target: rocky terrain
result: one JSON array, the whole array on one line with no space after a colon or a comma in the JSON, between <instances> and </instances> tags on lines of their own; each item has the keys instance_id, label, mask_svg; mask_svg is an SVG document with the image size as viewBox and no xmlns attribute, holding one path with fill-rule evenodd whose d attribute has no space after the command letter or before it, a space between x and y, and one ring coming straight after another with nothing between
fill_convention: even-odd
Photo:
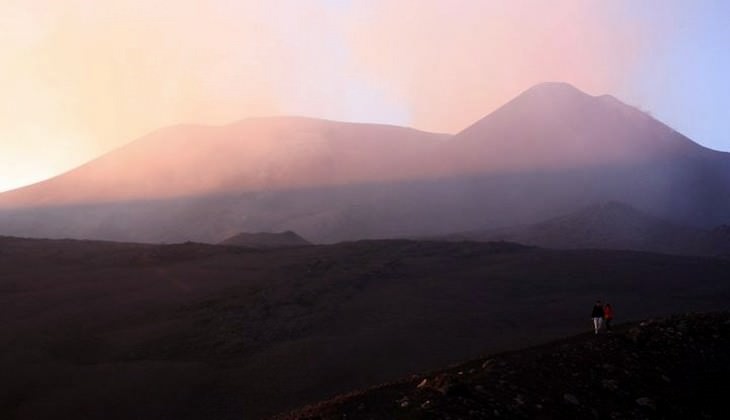
<instances>
[{"instance_id":1,"label":"rocky terrain","mask_svg":"<svg viewBox=\"0 0 730 420\"><path fill-rule=\"evenodd\" d=\"M685 314L621 325L610 334L595 335L588 333L520 351L491 355L440 371L419 375L364 391L352 393L281 416L276 419L490 419L509 418L542 419L719 419L727 417L726 383L730 370L730 312Z\"/></svg>"},{"instance_id":2,"label":"rocky terrain","mask_svg":"<svg viewBox=\"0 0 730 420\"><path fill-rule=\"evenodd\" d=\"M483 354L535 345L584 331L589 327L588 311L597 297L614 303L618 320L642 319L676 312L722 310L730 305L730 259L674 256L636 252L587 250L557 251L504 243L405 241L369 241L265 250L192 243L162 245L64 240L0 239L0 419L84 419L252 419L269 416L340 394L471 359ZM587 398L577 389L567 390L585 404Z\"/></svg>"}]
</instances>

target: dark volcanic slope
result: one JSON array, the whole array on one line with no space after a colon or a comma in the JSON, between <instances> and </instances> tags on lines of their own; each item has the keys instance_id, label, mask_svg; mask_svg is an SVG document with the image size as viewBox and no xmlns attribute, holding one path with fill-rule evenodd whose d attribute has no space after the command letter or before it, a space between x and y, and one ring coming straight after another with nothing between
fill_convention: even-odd
<instances>
[{"instance_id":1,"label":"dark volcanic slope","mask_svg":"<svg viewBox=\"0 0 730 420\"><path fill-rule=\"evenodd\" d=\"M534 348L472 361L440 372L414 376L406 380L337 398L281 417L285 419L487 419L510 418L541 419L631 419L692 418L721 419L727 416L726 395L723 384L730 373L730 312L706 314L690 314L620 326L612 335L597 337L589 333Z\"/></svg>"},{"instance_id":2,"label":"dark volcanic slope","mask_svg":"<svg viewBox=\"0 0 730 420\"><path fill-rule=\"evenodd\" d=\"M262 249L279 248L286 247L311 245L312 244L294 232L289 231L278 233L241 233L233 236L219 243L223 245L242 246Z\"/></svg>"},{"instance_id":3,"label":"dark volcanic slope","mask_svg":"<svg viewBox=\"0 0 730 420\"><path fill-rule=\"evenodd\" d=\"M675 311L725 309L730 301L730 260L602 251L548 251L509 244L373 241L264 251L189 243L169 246L1 238L0 249L0 417L14 419L71 418L105 418L244 419L276 414L317 400L478 356L484 352L515 348L583 331L588 327L587 312L595 298L614 302L618 319L637 319Z\"/></svg>"},{"instance_id":4,"label":"dark volcanic slope","mask_svg":"<svg viewBox=\"0 0 730 420\"><path fill-rule=\"evenodd\" d=\"M570 214L531 225L491 230L468 232L443 237L452 240L509 241L544 247L563 249L579 249L583 248L636 250L686 255L721 255L730 253L730 237L722 227L710 230L694 228L680 225L660 219L640 211L626 204L617 202L609 202L591 206Z\"/></svg>"}]
</instances>

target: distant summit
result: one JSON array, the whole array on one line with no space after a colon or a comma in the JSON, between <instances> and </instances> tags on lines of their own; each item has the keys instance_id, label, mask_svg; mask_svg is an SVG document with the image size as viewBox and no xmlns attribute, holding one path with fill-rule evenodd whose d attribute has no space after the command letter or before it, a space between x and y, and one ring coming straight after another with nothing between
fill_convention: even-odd
<instances>
[{"instance_id":1,"label":"distant summit","mask_svg":"<svg viewBox=\"0 0 730 420\"><path fill-rule=\"evenodd\" d=\"M525 90L522 95L529 94L547 95L553 98L553 99L559 96L567 96L580 97L591 96L569 83L565 82L549 81L551 82L545 82L539 83Z\"/></svg>"},{"instance_id":2,"label":"distant summit","mask_svg":"<svg viewBox=\"0 0 730 420\"><path fill-rule=\"evenodd\" d=\"M222 245L239 246L263 249L269 249L312 245L311 243L292 231L287 231L280 233L240 233L225 240L220 243Z\"/></svg>"},{"instance_id":3,"label":"distant summit","mask_svg":"<svg viewBox=\"0 0 730 420\"><path fill-rule=\"evenodd\" d=\"M707 154L707 150L639 109L627 105L609 95L592 96L566 83L551 82L539 84L528 89L498 109L457 134L453 139L455 159L473 170L539 170L561 168L580 168L611 164L643 163L659 159L672 159L680 157L701 157Z\"/></svg>"}]
</instances>

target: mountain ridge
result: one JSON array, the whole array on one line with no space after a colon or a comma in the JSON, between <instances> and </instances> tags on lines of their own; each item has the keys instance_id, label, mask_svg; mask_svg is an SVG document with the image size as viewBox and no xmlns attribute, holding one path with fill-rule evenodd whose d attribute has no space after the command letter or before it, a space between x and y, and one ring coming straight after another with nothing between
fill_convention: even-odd
<instances>
[{"instance_id":1,"label":"mountain ridge","mask_svg":"<svg viewBox=\"0 0 730 420\"><path fill-rule=\"evenodd\" d=\"M705 228L730 222L730 155L702 147L639 110L604 96L590 96L571 86L557 83L535 86L456 135L423 132L404 127L327 121L303 117L277 117L249 119L218 127L184 125L160 130L64 175L33 186L0 194L0 234L39 237L66 237L151 242L186 241L221 242L234 232L279 231L293 230L318 243L437 234L532 223L565 214L598 201L622 201L675 223Z\"/></svg>"},{"instance_id":2,"label":"mountain ridge","mask_svg":"<svg viewBox=\"0 0 730 420\"><path fill-rule=\"evenodd\" d=\"M730 254L730 236L724 233L723 225L709 229L700 229L676 224L651 215L619 201L609 201L594 204L571 213L546 220L534 224L479 231L457 233L440 237L449 240L512 241L529 245L560 249L619 249L665 253L683 255L713 255Z\"/></svg>"},{"instance_id":3,"label":"mountain ridge","mask_svg":"<svg viewBox=\"0 0 730 420\"><path fill-rule=\"evenodd\" d=\"M406 150L399 150L396 144L389 149L390 155L383 160L371 143L397 139L402 148L413 146L417 156L422 148L447 136L394 125L343 122L305 117L275 116L242 119L225 125L182 124L161 128L80 166L48 180L0 194L0 207L92 203L159 198L172 198L229 191L237 192L333 184L356 181L374 181L389 175L392 179L407 178L420 172L412 163L404 162ZM91 190L84 193L84 185ZM338 135L345 130L348 135ZM384 175L376 170L383 169Z\"/></svg>"},{"instance_id":4,"label":"mountain ridge","mask_svg":"<svg viewBox=\"0 0 730 420\"><path fill-rule=\"evenodd\" d=\"M650 160L684 157L720 156L714 151L702 146L658 120L610 95L590 95L566 83L549 82L536 85L524 91L513 99L455 135L452 140L462 146L460 158L476 168L483 164L480 159L495 157L488 161L493 169L526 169L607 164L618 162L644 162Z\"/></svg>"}]
</instances>

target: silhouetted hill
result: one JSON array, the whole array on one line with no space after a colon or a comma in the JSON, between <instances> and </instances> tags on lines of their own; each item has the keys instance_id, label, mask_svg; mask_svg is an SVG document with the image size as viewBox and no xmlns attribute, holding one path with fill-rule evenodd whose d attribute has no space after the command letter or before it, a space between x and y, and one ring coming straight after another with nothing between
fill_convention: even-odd
<instances>
[{"instance_id":1,"label":"silhouetted hill","mask_svg":"<svg viewBox=\"0 0 730 420\"><path fill-rule=\"evenodd\" d=\"M0 237L0 417L19 420L47 418L124 419L134 418L217 419L245 419L271 415L326 398L494 352L532 345L590 329L588 311L597 297L614 303L618 321L696 310L721 310L730 303L730 259L674 256L621 251L553 251L506 243L399 241L370 241L268 250L189 243L161 245L65 240L35 240Z\"/></svg>"},{"instance_id":2,"label":"silhouetted hill","mask_svg":"<svg viewBox=\"0 0 730 420\"><path fill-rule=\"evenodd\" d=\"M449 419L489 419L494 418L555 419L613 418L629 419L696 418L719 419L727 417L726 398L721 385L730 374L730 313L687 314L623 325L610 335L596 337L589 333L521 351L499 354L465 363L442 371L413 376L407 379L367 390L346 395L276 418L283 419Z\"/></svg>"},{"instance_id":3,"label":"silhouetted hill","mask_svg":"<svg viewBox=\"0 0 730 420\"><path fill-rule=\"evenodd\" d=\"M650 116L609 96L590 96L565 83L548 83L535 86L454 136L435 134L399 127L288 117L250 119L225 126L178 126L158 131L72 171L36 185L0 194L0 233L15 236L92 238L139 242L219 242L239 232L294 231L317 243L444 234L477 229L532 224L573 212L597 202L620 201L675 224L706 228L730 223L730 155L706 149Z\"/></svg>"},{"instance_id":4,"label":"silhouetted hill","mask_svg":"<svg viewBox=\"0 0 730 420\"><path fill-rule=\"evenodd\" d=\"M550 248L569 249L589 248L600 249L624 249L690 255L721 255L730 252L730 236L723 227L707 230L678 225L649 215L623 203L615 202L608 202L591 206L574 213L532 225L490 230L469 232L444 236L450 240L510 241Z\"/></svg>"},{"instance_id":5,"label":"silhouetted hill","mask_svg":"<svg viewBox=\"0 0 730 420\"><path fill-rule=\"evenodd\" d=\"M445 135L429 133L407 128L384 125L350 123L299 117L268 117L247 119L223 126L181 125L160 129L69 172L37 184L0 194L0 208L28 208L168 199L235 192L236 193L406 179L421 175L424 168L418 167L418 161L429 147L444 139Z\"/></svg>"},{"instance_id":6,"label":"silhouetted hill","mask_svg":"<svg viewBox=\"0 0 730 420\"><path fill-rule=\"evenodd\" d=\"M279 233L240 233L219 243L223 245L241 246L264 249L311 245L312 244L294 232L290 231Z\"/></svg>"}]
</instances>

